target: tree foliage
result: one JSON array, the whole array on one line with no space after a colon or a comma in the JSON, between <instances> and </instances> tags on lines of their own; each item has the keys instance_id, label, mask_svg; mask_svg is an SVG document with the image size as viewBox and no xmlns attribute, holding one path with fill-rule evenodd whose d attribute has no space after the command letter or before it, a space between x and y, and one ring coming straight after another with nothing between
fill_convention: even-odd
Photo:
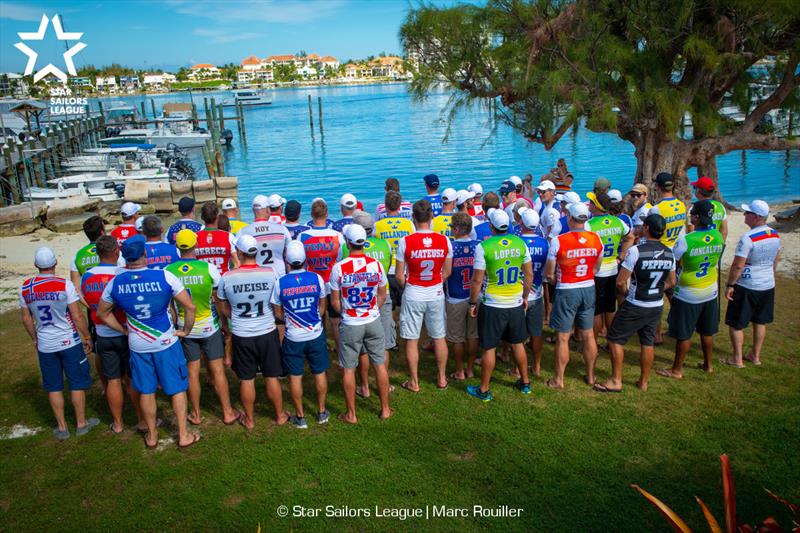
<instances>
[{"instance_id":1,"label":"tree foliage","mask_svg":"<svg viewBox=\"0 0 800 533\"><path fill-rule=\"evenodd\" d=\"M442 8L425 5L410 11L400 33L406 53L416 55L420 62L410 89L420 98L443 81L458 91L452 107L497 99L497 117L523 133L528 139L550 149L565 133L582 121L590 130L612 132L635 145L639 165L637 179L648 181L663 169L684 177L689 166L712 166L715 156L740 148L782 149L800 146L797 142L761 132L756 128L768 112L793 104L800 84L800 12L796 0L491 0L484 6L464 5ZM733 120L720 109L738 104L747 115L743 122ZM689 138L680 137L683 117L690 116L694 134ZM752 104L753 86L761 85L767 94Z\"/></svg>"}]
</instances>

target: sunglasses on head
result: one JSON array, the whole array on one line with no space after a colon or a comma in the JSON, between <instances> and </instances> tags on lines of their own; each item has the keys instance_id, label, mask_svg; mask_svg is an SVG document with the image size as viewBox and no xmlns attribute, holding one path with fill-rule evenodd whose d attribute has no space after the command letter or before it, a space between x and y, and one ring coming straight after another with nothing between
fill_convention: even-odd
<instances>
[{"instance_id":1,"label":"sunglasses on head","mask_svg":"<svg viewBox=\"0 0 800 533\"><path fill-rule=\"evenodd\" d=\"M638 198L643 196L643 193L630 193L630 196L634 198Z\"/></svg>"}]
</instances>

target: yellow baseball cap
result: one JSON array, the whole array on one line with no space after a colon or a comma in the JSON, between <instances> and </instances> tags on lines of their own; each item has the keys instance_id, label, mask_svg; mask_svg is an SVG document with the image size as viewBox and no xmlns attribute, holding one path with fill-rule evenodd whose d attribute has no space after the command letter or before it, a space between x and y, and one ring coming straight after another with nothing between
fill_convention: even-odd
<instances>
[{"instance_id":1,"label":"yellow baseball cap","mask_svg":"<svg viewBox=\"0 0 800 533\"><path fill-rule=\"evenodd\" d=\"M591 203L595 205L598 209L604 212L607 211L599 201L596 194L593 192L587 192L586 195L587 199L591 201Z\"/></svg>"},{"instance_id":2,"label":"yellow baseball cap","mask_svg":"<svg viewBox=\"0 0 800 533\"><path fill-rule=\"evenodd\" d=\"M195 247L197 243L197 237L196 233L188 229L183 229L178 232L176 236L176 245L178 249L184 250L188 250Z\"/></svg>"}]
</instances>

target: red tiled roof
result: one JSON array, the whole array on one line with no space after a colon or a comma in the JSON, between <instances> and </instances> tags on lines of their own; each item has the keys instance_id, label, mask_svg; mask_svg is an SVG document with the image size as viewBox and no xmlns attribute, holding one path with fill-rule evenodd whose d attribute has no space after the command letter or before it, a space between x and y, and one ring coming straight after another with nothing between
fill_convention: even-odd
<instances>
[{"instance_id":1,"label":"red tiled roof","mask_svg":"<svg viewBox=\"0 0 800 533\"><path fill-rule=\"evenodd\" d=\"M277 61L283 61L292 60L296 59L294 55L274 55L266 58L266 62Z\"/></svg>"},{"instance_id":2,"label":"red tiled roof","mask_svg":"<svg viewBox=\"0 0 800 533\"><path fill-rule=\"evenodd\" d=\"M321 57L317 54L309 54L305 57L308 59L318 59Z\"/></svg>"},{"instance_id":3,"label":"red tiled roof","mask_svg":"<svg viewBox=\"0 0 800 533\"><path fill-rule=\"evenodd\" d=\"M331 56L323 56L320 61L323 62L337 62L337 60L335 57Z\"/></svg>"},{"instance_id":4,"label":"red tiled roof","mask_svg":"<svg viewBox=\"0 0 800 533\"><path fill-rule=\"evenodd\" d=\"M244 59L241 63L242 66L249 65L259 65L262 61L257 57L255 55L251 55Z\"/></svg>"},{"instance_id":5,"label":"red tiled roof","mask_svg":"<svg viewBox=\"0 0 800 533\"><path fill-rule=\"evenodd\" d=\"M191 67L192 70L205 69L216 68L214 65L205 63L201 63L203 64L197 64Z\"/></svg>"}]
</instances>

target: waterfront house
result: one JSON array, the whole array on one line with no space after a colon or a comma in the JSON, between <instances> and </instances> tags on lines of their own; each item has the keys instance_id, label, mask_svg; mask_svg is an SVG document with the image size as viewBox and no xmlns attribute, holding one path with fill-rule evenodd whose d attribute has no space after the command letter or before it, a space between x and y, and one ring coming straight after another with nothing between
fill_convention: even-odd
<instances>
[{"instance_id":1,"label":"waterfront house","mask_svg":"<svg viewBox=\"0 0 800 533\"><path fill-rule=\"evenodd\" d=\"M143 77L142 82L146 89L159 90L163 89L167 86L176 81L175 76L169 73L146 73Z\"/></svg>"},{"instance_id":2,"label":"waterfront house","mask_svg":"<svg viewBox=\"0 0 800 533\"><path fill-rule=\"evenodd\" d=\"M345 65L345 77L349 79L359 79L367 77L372 75L372 70L367 65L352 63L348 63L350 64Z\"/></svg>"},{"instance_id":3,"label":"waterfront house","mask_svg":"<svg viewBox=\"0 0 800 533\"><path fill-rule=\"evenodd\" d=\"M303 62L297 60L300 58L297 58L293 55L274 55L266 58L264 61L274 68L277 65L290 65L301 66L297 64Z\"/></svg>"},{"instance_id":4,"label":"waterfront house","mask_svg":"<svg viewBox=\"0 0 800 533\"><path fill-rule=\"evenodd\" d=\"M306 65L297 70L297 73L302 76L306 79L315 79L319 76L316 68Z\"/></svg>"},{"instance_id":5,"label":"waterfront house","mask_svg":"<svg viewBox=\"0 0 800 533\"><path fill-rule=\"evenodd\" d=\"M396 56L386 56L377 58L371 61L370 64L373 76L398 78L405 77L405 72L403 66L403 59Z\"/></svg>"},{"instance_id":6,"label":"waterfront house","mask_svg":"<svg viewBox=\"0 0 800 533\"><path fill-rule=\"evenodd\" d=\"M82 94L93 91L94 87L89 77L73 77L68 80L73 90L77 94Z\"/></svg>"},{"instance_id":7,"label":"waterfront house","mask_svg":"<svg viewBox=\"0 0 800 533\"><path fill-rule=\"evenodd\" d=\"M219 79L220 71L217 67L211 64L203 63L192 66L188 75L188 78L193 81L204 80L215 80Z\"/></svg>"},{"instance_id":8,"label":"waterfront house","mask_svg":"<svg viewBox=\"0 0 800 533\"><path fill-rule=\"evenodd\" d=\"M22 75L17 73L9 72L7 73L0 73L0 96L26 97L29 93L27 84L26 84Z\"/></svg>"},{"instance_id":9,"label":"waterfront house","mask_svg":"<svg viewBox=\"0 0 800 533\"><path fill-rule=\"evenodd\" d=\"M271 68L263 68L258 70L249 70L241 69L237 71L237 83L244 85L251 83L271 82L273 79L273 72Z\"/></svg>"},{"instance_id":10,"label":"waterfront house","mask_svg":"<svg viewBox=\"0 0 800 533\"><path fill-rule=\"evenodd\" d=\"M255 71L260 70L266 67L267 65L266 61L260 59L254 55L250 55L241 62L240 66L241 70L250 71Z\"/></svg>"},{"instance_id":11,"label":"waterfront house","mask_svg":"<svg viewBox=\"0 0 800 533\"><path fill-rule=\"evenodd\" d=\"M98 91L102 91L106 92L110 94L115 94L118 89L118 85L115 76L97 76L95 84Z\"/></svg>"},{"instance_id":12,"label":"waterfront house","mask_svg":"<svg viewBox=\"0 0 800 533\"><path fill-rule=\"evenodd\" d=\"M121 76L119 80L119 85L121 89L127 92L132 92L139 89L140 85L140 81L138 76Z\"/></svg>"},{"instance_id":13,"label":"waterfront house","mask_svg":"<svg viewBox=\"0 0 800 533\"><path fill-rule=\"evenodd\" d=\"M335 70L339 69L340 63L335 57L331 56L323 56L319 61L322 67L329 67Z\"/></svg>"}]
</instances>

